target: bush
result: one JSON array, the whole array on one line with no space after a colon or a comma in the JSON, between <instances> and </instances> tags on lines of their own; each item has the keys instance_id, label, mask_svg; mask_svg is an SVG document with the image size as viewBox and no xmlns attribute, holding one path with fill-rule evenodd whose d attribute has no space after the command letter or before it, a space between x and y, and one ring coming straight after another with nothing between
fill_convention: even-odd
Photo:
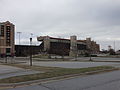
<instances>
[{"instance_id":1,"label":"bush","mask_svg":"<svg viewBox=\"0 0 120 90\"><path fill-rule=\"evenodd\" d=\"M91 55L91 57L97 57L97 55Z\"/></svg>"}]
</instances>

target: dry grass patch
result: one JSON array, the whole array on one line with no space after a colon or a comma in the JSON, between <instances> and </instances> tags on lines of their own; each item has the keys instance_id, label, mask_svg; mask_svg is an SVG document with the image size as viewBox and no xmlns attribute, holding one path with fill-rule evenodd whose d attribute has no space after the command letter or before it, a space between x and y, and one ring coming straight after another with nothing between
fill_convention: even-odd
<instances>
[{"instance_id":1,"label":"dry grass patch","mask_svg":"<svg viewBox=\"0 0 120 90\"><path fill-rule=\"evenodd\" d=\"M17 76L3 79L0 79L0 83L15 83L29 81L33 80L44 79L49 78L62 76L67 75L78 74L87 72L101 70L108 69L112 69L115 67L107 66L100 66L96 67L82 68L75 69L69 68L61 68L51 67L47 67L33 66L32 67L25 65L13 65L11 66L16 66L21 68L28 69L36 70L40 71L44 71L46 73L40 73L28 75Z\"/></svg>"}]
</instances>

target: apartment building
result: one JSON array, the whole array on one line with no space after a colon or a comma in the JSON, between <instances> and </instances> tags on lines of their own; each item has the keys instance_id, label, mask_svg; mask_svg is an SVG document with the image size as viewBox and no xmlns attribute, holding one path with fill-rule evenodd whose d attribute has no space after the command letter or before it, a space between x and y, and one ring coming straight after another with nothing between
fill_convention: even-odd
<instances>
[{"instance_id":1,"label":"apartment building","mask_svg":"<svg viewBox=\"0 0 120 90\"><path fill-rule=\"evenodd\" d=\"M0 22L0 57L9 56L14 56L15 50L14 48L15 46L14 34L15 30L15 25L8 21L4 22Z\"/></svg>"}]
</instances>

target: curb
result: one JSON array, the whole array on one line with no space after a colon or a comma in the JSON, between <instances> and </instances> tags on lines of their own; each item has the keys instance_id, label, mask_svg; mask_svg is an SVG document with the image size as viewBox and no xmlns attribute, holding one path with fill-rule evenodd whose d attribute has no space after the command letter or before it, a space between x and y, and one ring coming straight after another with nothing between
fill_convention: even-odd
<instances>
[{"instance_id":1,"label":"curb","mask_svg":"<svg viewBox=\"0 0 120 90\"><path fill-rule=\"evenodd\" d=\"M6 83L0 84L0 87L13 87L14 88L19 86L30 85L32 84L45 82L53 80L59 80L64 78L77 77L75 76L85 75L89 75L103 72L107 72L116 70L120 70L118 68L115 68L111 69L107 69L94 71L88 72L77 74L67 75L56 77L44 79L36 80L23 82L17 83L10 83L4 84Z\"/></svg>"}]
</instances>

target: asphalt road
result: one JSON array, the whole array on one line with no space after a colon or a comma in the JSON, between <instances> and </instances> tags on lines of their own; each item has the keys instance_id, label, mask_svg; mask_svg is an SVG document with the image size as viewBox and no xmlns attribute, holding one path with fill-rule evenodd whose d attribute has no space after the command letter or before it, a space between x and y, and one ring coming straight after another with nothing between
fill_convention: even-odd
<instances>
[{"instance_id":1,"label":"asphalt road","mask_svg":"<svg viewBox=\"0 0 120 90\"><path fill-rule=\"evenodd\" d=\"M82 68L93 67L107 65L108 67L108 65L112 66L113 65L119 65L120 67L120 63L116 63L106 62L60 62L56 61L58 62L52 61L54 62L48 61L49 62L44 62L40 61L42 62L35 61L34 63L33 61L33 65L42 66L56 67L69 68Z\"/></svg>"},{"instance_id":2,"label":"asphalt road","mask_svg":"<svg viewBox=\"0 0 120 90\"><path fill-rule=\"evenodd\" d=\"M87 61L84 59L88 59L89 61L89 58L87 57L82 57L77 59L79 60L77 61L35 61L34 60L33 65L41 66L56 67L71 68L80 68L93 67L105 65L109 65L120 66L120 62L115 63L117 62L79 62L80 60L85 61L83 60ZM99 57L92 57L93 60L98 61L120 61L120 58L111 58L107 57L109 58ZM29 60L25 62L28 62L23 64L29 64Z\"/></svg>"},{"instance_id":3,"label":"asphalt road","mask_svg":"<svg viewBox=\"0 0 120 90\"><path fill-rule=\"evenodd\" d=\"M93 60L98 61L120 61L120 58L116 58L108 57L92 57ZM10 59L12 61L16 60L17 61L25 61L23 62L28 61L29 61L29 57L16 57L14 58L7 58ZM77 60L80 61L87 61L91 58L89 57L78 57ZM55 59L44 59L40 58L42 59L38 58L34 58L35 60L39 60L50 61L50 60L53 61ZM76 59L72 59L68 58L68 60L73 61ZM5 61L5 59L1 58L0 59L0 60ZM66 59L67 59L67 58L66 57Z\"/></svg>"},{"instance_id":4,"label":"asphalt road","mask_svg":"<svg viewBox=\"0 0 120 90\"><path fill-rule=\"evenodd\" d=\"M55 81L47 83L42 83L35 85L28 86L15 88L11 89L5 89L8 90L120 90L120 71L112 71L114 72L109 72L93 75L81 76L70 79Z\"/></svg>"},{"instance_id":5,"label":"asphalt road","mask_svg":"<svg viewBox=\"0 0 120 90\"><path fill-rule=\"evenodd\" d=\"M77 59L79 60L77 61L39 61L33 60L33 65L41 66L56 67L71 68L80 68L93 67L105 65L109 65L120 66L120 62L115 63L117 62L80 62L80 60L85 61L85 59L88 59L88 57L82 57ZM92 57L93 60L98 61L104 61L102 60L107 61L120 61L120 58L110 58L96 57ZM29 65L30 63L29 59L27 58L15 58L15 62L25 62L27 63L22 63L20 64L25 64ZM11 62L11 60L8 61ZM5 60L0 60L3 61Z\"/></svg>"}]
</instances>

